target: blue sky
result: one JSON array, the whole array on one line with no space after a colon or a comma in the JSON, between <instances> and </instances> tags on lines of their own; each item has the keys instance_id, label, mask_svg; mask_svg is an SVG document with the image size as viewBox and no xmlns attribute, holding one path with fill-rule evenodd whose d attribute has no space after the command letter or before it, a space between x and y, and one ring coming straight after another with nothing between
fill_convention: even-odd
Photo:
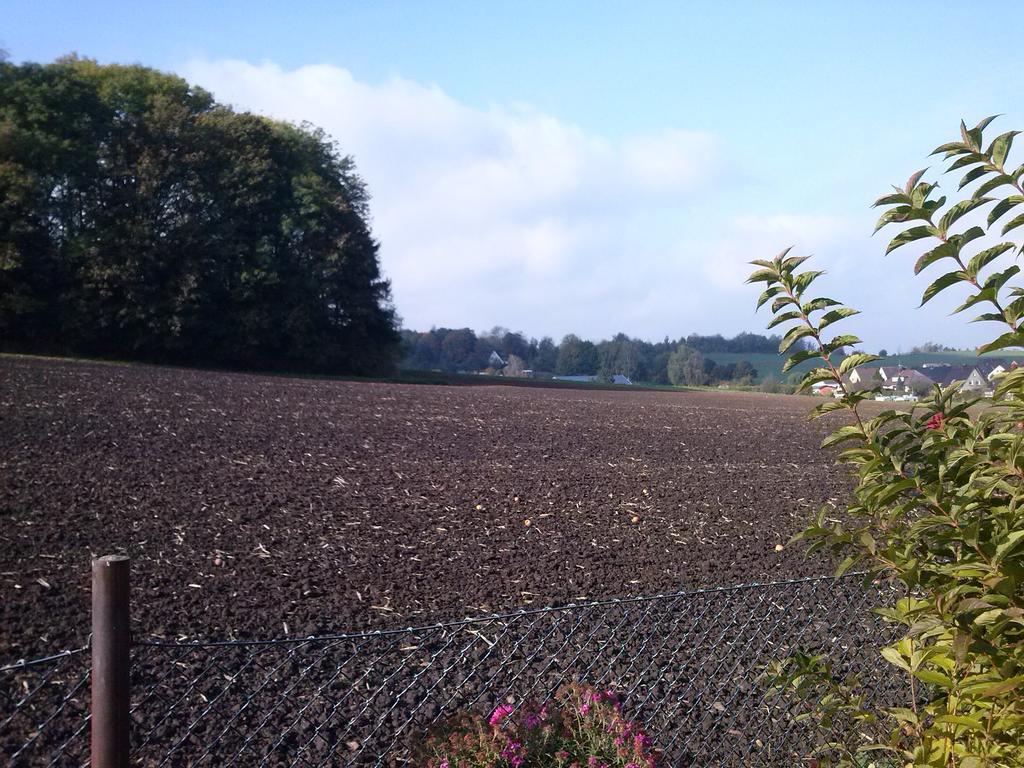
<instances>
[{"instance_id":1,"label":"blue sky","mask_svg":"<svg viewBox=\"0 0 1024 768\"><path fill-rule=\"evenodd\" d=\"M872 347L905 348L929 339L966 346L987 338L986 329L946 316L956 297L914 310L927 280L911 276L912 254L883 259L884 239L871 237L873 198L926 164L931 147L955 137L958 121L1002 112L998 129L1024 128L1022 3L585 3L37 2L0 5L0 43L15 60L47 61L71 51L103 61L137 62L181 73L237 107L321 125L354 157L374 196L374 225L399 312L410 327L504 325L533 335L575 333L598 338L619 331L650 338L700 332L759 330L766 318L753 315L753 291L742 286L745 262L796 243L829 270L828 292L866 311L851 323Z\"/></svg>"}]
</instances>

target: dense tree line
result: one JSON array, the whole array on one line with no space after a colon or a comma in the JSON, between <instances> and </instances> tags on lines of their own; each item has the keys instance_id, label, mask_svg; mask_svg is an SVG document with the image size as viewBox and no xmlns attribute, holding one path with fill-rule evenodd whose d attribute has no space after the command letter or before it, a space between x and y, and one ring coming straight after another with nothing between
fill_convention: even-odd
<instances>
[{"instance_id":1,"label":"dense tree line","mask_svg":"<svg viewBox=\"0 0 1024 768\"><path fill-rule=\"evenodd\" d=\"M710 339L710 345L729 348L707 350L744 353L777 352L781 337L744 333L732 338L691 336L674 341L667 338L658 343L633 338L621 333L608 340L593 342L570 333L557 343L551 338L528 339L522 334L498 327L480 335L468 328L436 328L426 332L402 330L403 367L416 370L479 371L489 368L491 352L497 352L506 362L513 358L518 362L516 367L549 374L568 375L594 375L606 380L619 373L635 381L665 384L706 385L721 382L752 383L759 373L748 361L720 364L706 358L693 342Z\"/></svg>"},{"instance_id":2,"label":"dense tree line","mask_svg":"<svg viewBox=\"0 0 1024 768\"><path fill-rule=\"evenodd\" d=\"M182 79L139 66L105 66L70 57L49 65L0 63L0 349L20 351L66 353L239 367L380 373L393 367L399 343L388 283L380 277L376 243L368 225L368 194L352 163L319 131L232 110Z\"/></svg>"},{"instance_id":3,"label":"dense tree line","mask_svg":"<svg viewBox=\"0 0 1024 768\"><path fill-rule=\"evenodd\" d=\"M696 334L691 334L686 337L685 342L688 346L702 353L777 353L781 337L777 335L768 336L760 334L746 332L742 332L733 337L728 338L718 334L707 336Z\"/></svg>"}]
</instances>

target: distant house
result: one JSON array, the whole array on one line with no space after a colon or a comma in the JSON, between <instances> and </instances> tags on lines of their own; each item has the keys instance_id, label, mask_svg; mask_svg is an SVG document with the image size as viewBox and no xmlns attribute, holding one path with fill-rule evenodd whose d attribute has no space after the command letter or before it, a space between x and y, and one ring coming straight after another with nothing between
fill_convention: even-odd
<instances>
[{"instance_id":1,"label":"distant house","mask_svg":"<svg viewBox=\"0 0 1024 768\"><path fill-rule=\"evenodd\" d=\"M498 369L502 368L506 365L506 361L496 351L492 351L488 359L488 366L492 368Z\"/></svg>"},{"instance_id":2,"label":"distant house","mask_svg":"<svg viewBox=\"0 0 1024 768\"><path fill-rule=\"evenodd\" d=\"M932 378L918 370L899 365L897 366L883 366L878 369L883 382L881 387L883 391L887 391L897 395L926 392L934 383Z\"/></svg>"},{"instance_id":3,"label":"distant house","mask_svg":"<svg viewBox=\"0 0 1024 768\"><path fill-rule=\"evenodd\" d=\"M833 396L837 389L837 387L834 381L820 381L810 385L811 393L818 396L829 397Z\"/></svg>"},{"instance_id":4,"label":"distant house","mask_svg":"<svg viewBox=\"0 0 1024 768\"><path fill-rule=\"evenodd\" d=\"M881 382L877 368L872 368L861 366L843 375L843 382L847 389L858 391L878 386Z\"/></svg>"},{"instance_id":5,"label":"distant house","mask_svg":"<svg viewBox=\"0 0 1024 768\"><path fill-rule=\"evenodd\" d=\"M989 388L989 381L977 366L965 365L930 365L923 369L929 379L942 386L946 387L957 381L963 382L962 388L967 391L983 391Z\"/></svg>"},{"instance_id":6,"label":"distant house","mask_svg":"<svg viewBox=\"0 0 1024 768\"><path fill-rule=\"evenodd\" d=\"M612 375L612 383L619 385L632 385L633 383L629 378L624 375L620 374Z\"/></svg>"},{"instance_id":7,"label":"distant house","mask_svg":"<svg viewBox=\"0 0 1024 768\"><path fill-rule=\"evenodd\" d=\"M981 374L990 382L993 382L996 377L1017 368L1017 364L1015 361L1011 362L1000 362L985 360L981 360L976 367Z\"/></svg>"},{"instance_id":8,"label":"distant house","mask_svg":"<svg viewBox=\"0 0 1024 768\"><path fill-rule=\"evenodd\" d=\"M845 378L847 383L853 384L855 385L860 384L866 380L870 373L860 368L855 368L847 374Z\"/></svg>"}]
</instances>

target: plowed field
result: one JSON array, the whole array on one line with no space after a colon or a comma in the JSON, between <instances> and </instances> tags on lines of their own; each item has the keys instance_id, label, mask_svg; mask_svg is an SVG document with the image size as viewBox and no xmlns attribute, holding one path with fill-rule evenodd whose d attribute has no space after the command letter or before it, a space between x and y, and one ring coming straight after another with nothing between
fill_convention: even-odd
<instances>
[{"instance_id":1,"label":"plowed field","mask_svg":"<svg viewBox=\"0 0 1024 768\"><path fill-rule=\"evenodd\" d=\"M454 387L359 383L0 357L0 661L71 646L88 635L89 563L93 555L122 552L132 556L134 630L137 637L270 637L374 626L400 626L512 607L821 573L826 568L797 551L775 549L820 505L845 493L831 458L816 448L828 426L806 423L807 398L733 393L565 390L518 387Z\"/></svg>"}]
</instances>

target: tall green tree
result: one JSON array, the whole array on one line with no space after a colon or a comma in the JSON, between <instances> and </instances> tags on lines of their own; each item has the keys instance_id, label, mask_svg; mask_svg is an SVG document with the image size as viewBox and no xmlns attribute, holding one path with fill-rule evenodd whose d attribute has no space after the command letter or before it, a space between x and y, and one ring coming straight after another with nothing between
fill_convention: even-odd
<instances>
[{"instance_id":1,"label":"tall green tree","mask_svg":"<svg viewBox=\"0 0 1024 768\"><path fill-rule=\"evenodd\" d=\"M667 375L670 382L675 385L689 385L693 386L706 384L710 380L705 370L704 359L700 352L685 344L679 344L675 351L669 357L667 363Z\"/></svg>"},{"instance_id":2,"label":"tall green tree","mask_svg":"<svg viewBox=\"0 0 1024 768\"><path fill-rule=\"evenodd\" d=\"M592 342L583 340L573 334L564 337L559 347L555 370L560 375L573 375L577 374L592 375L597 373L599 358L596 346Z\"/></svg>"},{"instance_id":3,"label":"tall green tree","mask_svg":"<svg viewBox=\"0 0 1024 768\"><path fill-rule=\"evenodd\" d=\"M317 129L274 121L218 105L209 94L177 77L139 66L105 66L70 57L49 65L0 63L0 346L9 350L89 354L162 361L266 368L377 373L391 369L399 346L388 282L381 277L376 244L368 225L368 194L352 163Z\"/></svg>"}]
</instances>

